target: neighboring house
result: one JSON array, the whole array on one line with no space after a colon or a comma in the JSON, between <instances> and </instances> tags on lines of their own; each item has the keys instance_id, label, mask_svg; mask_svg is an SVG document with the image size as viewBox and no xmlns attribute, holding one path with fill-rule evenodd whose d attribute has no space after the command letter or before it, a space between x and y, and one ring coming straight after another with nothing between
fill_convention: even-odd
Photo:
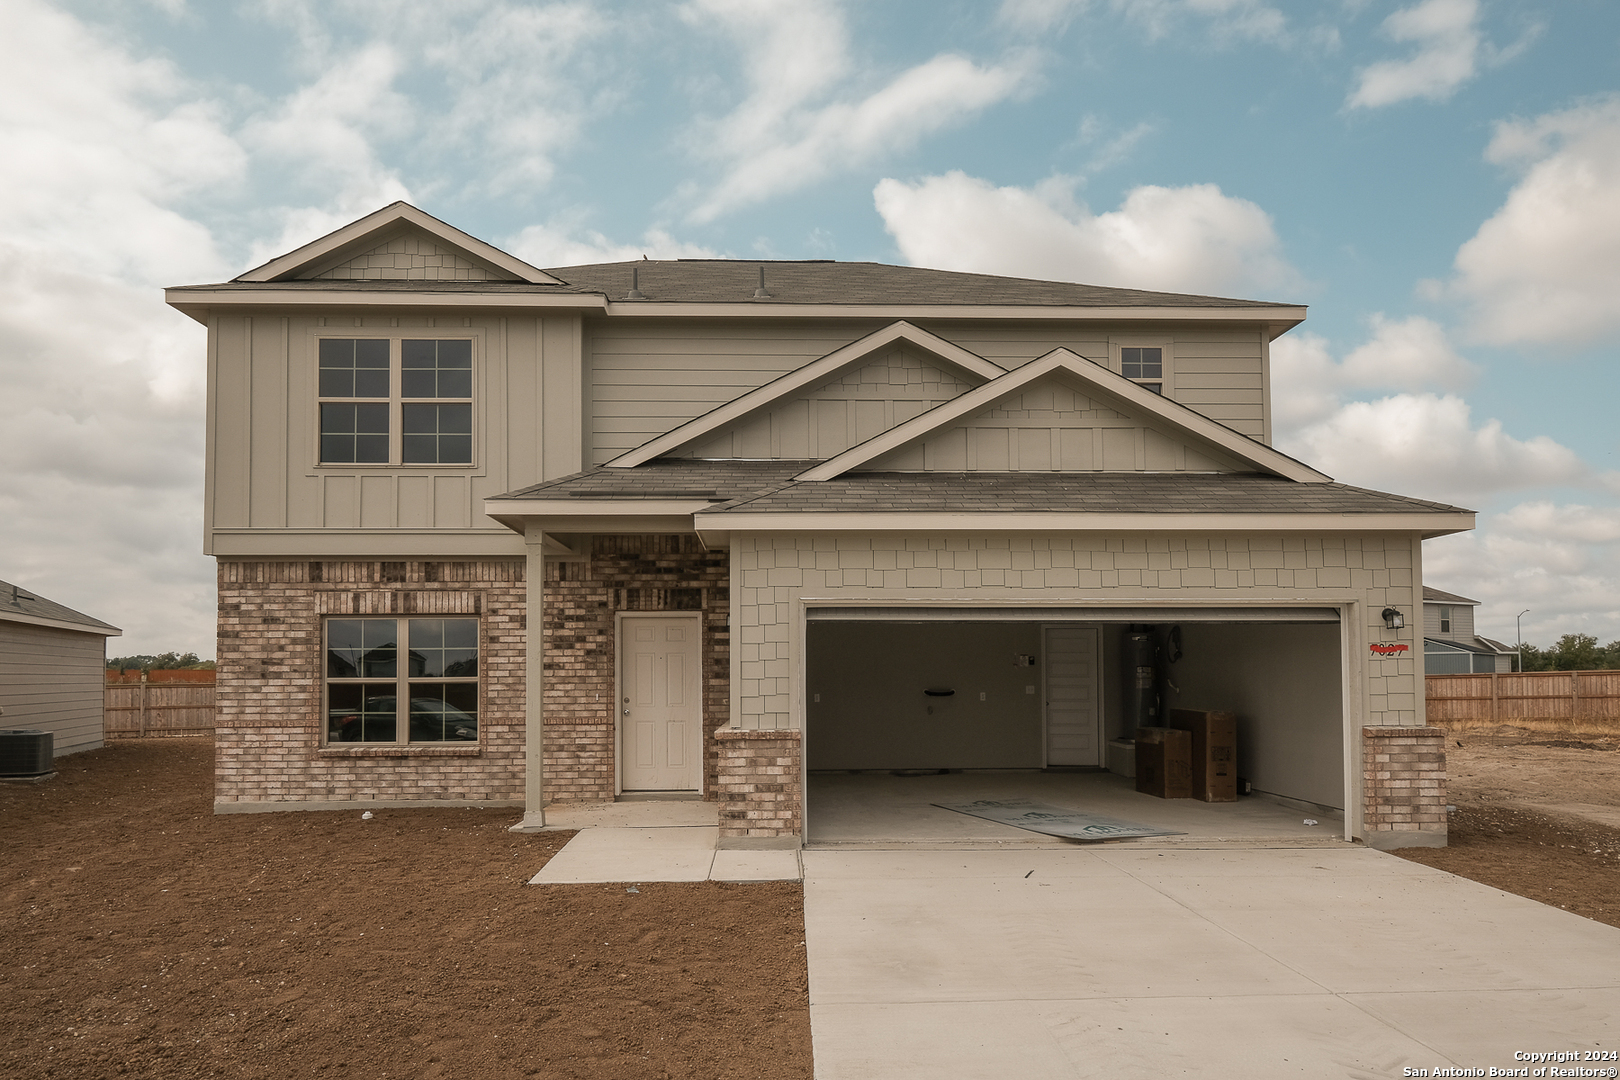
<instances>
[{"instance_id":1,"label":"neighboring house","mask_svg":"<svg viewBox=\"0 0 1620 1080\"><path fill-rule=\"evenodd\" d=\"M44 598L13 584L0 581L0 728L50 731L55 756L102 747L105 738L104 705L105 694L106 638L121 635L121 629Z\"/></svg>"},{"instance_id":2,"label":"neighboring house","mask_svg":"<svg viewBox=\"0 0 1620 1080\"><path fill-rule=\"evenodd\" d=\"M1424 718L1418 635L1422 539L1472 528L1472 511L1345 486L1270 447L1269 343L1305 319L1304 307L858 263L811 261L649 260L539 270L400 202L226 283L169 289L167 302L209 327L206 545L219 562L218 810L393 804L512 804L536 825L547 801L693 795L720 801L722 845L797 844L807 783L822 769L1100 767L1107 742L1151 720L1123 667L1130 642L1178 636L1183 658L1153 675L1173 707L1237 710L1243 718L1240 770L1257 790L1311 806L1343 808L1350 832L1380 846L1444 842L1444 791L1389 780L1391 746L1435 774L1444 748Z\"/></svg>"},{"instance_id":3,"label":"neighboring house","mask_svg":"<svg viewBox=\"0 0 1620 1080\"><path fill-rule=\"evenodd\" d=\"M1425 586L1423 591L1424 674L1441 674L1511 672L1515 669L1518 654L1513 647L1475 634L1475 608L1479 606L1479 601Z\"/></svg>"}]
</instances>

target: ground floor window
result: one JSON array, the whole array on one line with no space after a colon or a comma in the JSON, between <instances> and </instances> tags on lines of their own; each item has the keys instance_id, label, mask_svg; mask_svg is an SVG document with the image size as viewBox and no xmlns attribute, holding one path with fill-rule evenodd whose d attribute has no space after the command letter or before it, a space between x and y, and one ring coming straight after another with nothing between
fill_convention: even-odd
<instances>
[{"instance_id":1,"label":"ground floor window","mask_svg":"<svg viewBox=\"0 0 1620 1080\"><path fill-rule=\"evenodd\" d=\"M464 743L478 740L478 620L474 618L330 618L325 625L325 689L326 739L327 743Z\"/></svg>"}]
</instances>

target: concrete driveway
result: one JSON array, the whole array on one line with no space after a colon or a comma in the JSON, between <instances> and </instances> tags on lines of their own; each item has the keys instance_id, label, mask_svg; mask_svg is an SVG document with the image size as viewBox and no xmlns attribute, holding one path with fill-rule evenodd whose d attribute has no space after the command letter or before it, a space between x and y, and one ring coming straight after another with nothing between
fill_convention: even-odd
<instances>
[{"instance_id":1,"label":"concrete driveway","mask_svg":"<svg viewBox=\"0 0 1620 1080\"><path fill-rule=\"evenodd\" d=\"M1516 1053L1620 1051L1620 930L1359 846L1185 851L1120 844L1057 850L806 850L804 856L812 1031L818 1080L1121 1077L1394 1077L1436 1074L1438 1068L1544 1067L1514 1058ZM1604 1076L1620 1062L1567 1060L1560 1067L1602 1068Z\"/></svg>"}]
</instances>

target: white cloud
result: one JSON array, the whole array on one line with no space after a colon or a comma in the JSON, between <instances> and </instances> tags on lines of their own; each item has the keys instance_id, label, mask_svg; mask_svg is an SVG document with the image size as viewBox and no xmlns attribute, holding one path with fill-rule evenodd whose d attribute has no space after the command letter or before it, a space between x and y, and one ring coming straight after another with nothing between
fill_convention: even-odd
<instances>
[{"instance_id":1,"label":"white cloud","mask_svg":"<svg viewBox=\"0 0 1620 1080\"><path fill-rule=\"evenodd\" d=\"M1269 216L1254 203L1225 195L1211 183L1177 188L1142 186L1131 191L1118 210L1096 214L1074 199L1068 184L1057 180L1033 189L1000 187L955 171L912 183L886 178L874 188L875 205L906 259L915 265L1157 290L1230 294L1300 288L1300 276L1284 259Z\"/></svg>"},{"instance_id":2,"label":"white cloud","mask_svg":"<svg viewBox=\"0 0 1620 1080\"><path fill-rule=\"evenodd\" d=\"M1424 581L1483 601L1476 614L1478 633L1512 644L1516 636L1515 616L1528 608L1522 622L1525 643L1549 646L1566 633L1591 633L1605 643L1620 636L1620 509L1537 500L1481 517L1479 531L1427 541L1424 552Z\"/></svg>"},{"instance_id":3,"label":"white cloud","mask_svg":"<svg viewBox=\"0 0 1620 1080\"><path fill-rule=\"evenodd\" d=\"M1261 0L1107 0L1106 5L1087 0L1002 0L997 16L1001 22L1024 34L1039 35L1060 32L1076 19L1099 6L1139 27L1152 42L1185 30L1197 35L1199 40L1220 45L1245 41L1291 47L1305 41L1315 45L1336 46L1338 37L1336 29L1321 25L1302 35L1290 26L1287 17L1280 9Z\"/></svg>"},{"instance_id":4,"label":"white cloud","mask_svg":"<svg viewBox=\"0 0 1620 1080\"><path fill-rule=\"evenodd\" d=\"M1478 0L1424 0L1414 6L1397 11L1384 19L1383 32L1396 42L1417 44L1417 51L1405 59L1378 61L1361 70L1357 87L1347 100L1347 107L1378 108L1418 97L1436 101L1445 100L1475 75L1483 41L1477 27Z\"/></svg>"},{"instance_id":5,"label":"white cloud","mask_svg":"<svg viewBox=\"0 0 1620 1080\"><path fill-rule=\"evenodd\" d=\"M642 259L721 258L723 254L701 245L677 240L665 230L654 228L645 232L640 243L615 242L599 231L583 228L571 222L554 222L528 226L501 247L536 266L555 267Z\"/></svg>"},{"instance_id":6,"label":"white cloud","mask_svg":"<svg viewBox=\"0 0 1620 1080\"><path fill-rule=\"evenodd\" d=\"M1523 175L1501 208L1457 251L1456 274L1443 291L1467 301L1473 308L1475 335L1485 342L1532 347L1579 347L1620 335L1620 184L1620 97L1607 97L1569 110L1499 125L1486 154L1489 160L1518 169Z\"/></svg>"},{"instance_id":7,"label":"white cloud","mask_svg":"<svg viewBox=\"0 0 1620 1080\"><path fill-rule=\"evenodd\" d=\"M872 89L873 77L856 69L841 12L832 3L766 4L740 0L698 0L684 9L691 23L718 26L734 40L747 58L748 97L724 118L698 120L690 141L725 170L719 182L699 197L691 219L708 222L733 208L799 189L823 177L912 147L930 134L963 121L1022 90L1032 78L1033 58L1014 57L1002 64L982 66L960 55L942 54L906 70Z\"/></svg>"},{"instance_id":8,"label":"white cloud","mask_svg":"<svg viewBox=\"0 0 1620 1080\"><path fill-rule=\"evenodd\" d=\"M1473 380L1477 369L1455 351L1441 326L1423 317L1411 317L1396 322L1376 312L1369 321L1373 337L1347 354L1342 362L1332 358L1327 340L1308 331L1294 331L1272 343L1273 417L1278 431L1291 432L1323 420L1342 407L1347 392L1373 390L1460 390Z\"/></svg>"},{"instance_id":9,"label":"white cloud","mask_svg":"<svg viewBox=\"0 0 1620 1080\"><path fill-rule=\"evenodd\" d=\"M1463 505L1477 505L1499 493L1552 484L1590 483L1597 478L1575 453L1547 436L1514 439L1495 418L1475 425L1468 403L1455 392L1473 380L1476 368L1454 350L1441 326L1419 316L1395 321L1375 314L1370 321L1372 337L1337 361L1323 337L1295 331L1272 344L1274 442L1280 447L1344 482ZM1355 395L1388 390L1404 391L1369 400L1354 400Z\"/></svg>"}]
</instances>

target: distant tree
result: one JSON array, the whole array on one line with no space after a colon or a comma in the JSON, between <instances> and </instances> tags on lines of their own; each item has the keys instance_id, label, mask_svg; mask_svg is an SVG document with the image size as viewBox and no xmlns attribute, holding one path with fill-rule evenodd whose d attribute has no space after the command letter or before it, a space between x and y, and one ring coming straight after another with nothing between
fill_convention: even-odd
<instances>
[{"instance_id":1,"label":"distant tree","mask_svg":"<svg viewBox=\"0 0 1620 1080\"><path fill-rule=\"evenodd\" d=\"M1620 639L1599 647L1596 636L1584 634L1566 634L1559 638L1556 644L1543 649L1526 643L1521 649L1522 671L1620 670Z\"/></svg>"},{"instance_id":2,"label":"distant tree","mask_svg":"<svg viewBox=\"0 0 1620 1080\"><path fill-rule=\"evenodd\" d=\"M188 669L213 669L215 665L213 661L203 661L193 652L180 653L168 652L156 655L142 654L110 658L106 665L109 670L165 670Z\"/></svg>"}]
</instances>

